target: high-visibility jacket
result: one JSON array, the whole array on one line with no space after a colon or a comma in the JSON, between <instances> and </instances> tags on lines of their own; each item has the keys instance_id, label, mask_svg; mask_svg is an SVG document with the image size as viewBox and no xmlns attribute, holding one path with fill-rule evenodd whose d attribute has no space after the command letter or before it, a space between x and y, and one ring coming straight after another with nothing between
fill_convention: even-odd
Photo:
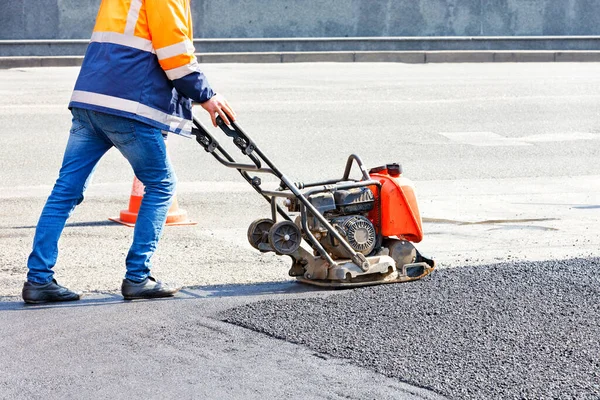
<instances>
[{"instance_id":1,"label":"high-visibility jacket","mask_svg":"<svg viewBox=\"0 0 600 400\"><path fill-rule=\"evenodd\" d=\"M126 117L146 123L164 130L187 135L191 134L192 102L205 102L215 94L200 69L194 54L192 22L190 8L190 0L102 0L94 29L71 99L69 107L78 107Z\"/></svg>"}]
</instances>

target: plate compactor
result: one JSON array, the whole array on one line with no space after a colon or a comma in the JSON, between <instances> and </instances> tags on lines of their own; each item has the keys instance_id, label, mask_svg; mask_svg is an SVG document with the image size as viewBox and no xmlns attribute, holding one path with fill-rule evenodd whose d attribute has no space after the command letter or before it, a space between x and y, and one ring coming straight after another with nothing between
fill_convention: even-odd
<instances>
[{"instance_id":1,"label":"plate compactor","mask_svg":"<svg viewBox=\"0 0 600 400\"><path fill-rule=\"evenodd\" d=\"M248 228L248 240L253 247L262 252L274 252L279 255L289 255L293 262L288 274L303 283L328 287L354 287L417 280L431 273L435 267L435 262L419 253L411 242L420 242L423 236L421 219L412 183L402 175L401 167L397 164L389 164L367 170L357 155L350 155L342 178L309 183L293 183L269 160L236 122L227 125L218 117L218 127L230 138L246 159L245 163L236 162L198 120L194 119L192 133L200 145L226 167L237 169L245 180L271 205L271 217L254 220ZM258 174L271 174L282 182L277 190L264 190ZM350 179L350 172L355 163L360 170L361 179Z\"/></svg>"}]
</instances>

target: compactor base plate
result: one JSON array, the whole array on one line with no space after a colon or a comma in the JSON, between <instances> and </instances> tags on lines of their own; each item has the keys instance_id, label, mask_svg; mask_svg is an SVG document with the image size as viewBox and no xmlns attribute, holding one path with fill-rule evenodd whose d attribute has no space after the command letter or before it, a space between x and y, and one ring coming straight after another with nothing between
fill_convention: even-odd
<instances>
[{"instance_id":1,"label":"compactor base plate","mask_svg":"<svg viewBox=\"0 0 600 400\"><path fill-rule=\"evenodd\" d=\"M359 276L355 278L344 280L330 280L308 279L302 276L296 278L298 282L321 287L338 288L350 288L371 286L385 284L399 283L413 281L421 279L429 275L435 270L435 266L432 266L424 262L404 265L402 269L405 274L400 274L397 270L386 274L371 274ZM412 270L421 272L419 274L405 273Z\"/></svg>"}]
</instances>

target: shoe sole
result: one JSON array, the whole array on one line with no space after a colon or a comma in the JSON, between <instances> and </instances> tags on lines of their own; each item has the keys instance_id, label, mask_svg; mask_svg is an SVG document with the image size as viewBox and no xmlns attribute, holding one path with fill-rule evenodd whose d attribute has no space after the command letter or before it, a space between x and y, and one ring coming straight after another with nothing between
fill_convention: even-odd
<instances>
[{"instance_id":1,"label":"shoe sole","mask_svg":"<svg viewBox=\"0 0 600 400\"><path fill-rule=\"evenodd\" d=\"M163 294L152 295L140 296L125 296L123 295L124 300L129 300L148 299L165 298L169 297L173 297L178 292L173 292L175 293Z\"/></svg>"},{"instance_id":2,"label":"shoe sole","mask_svg":"<svg viewBox=\"0 0 600 400\"><path fill-rule=\"evenodd\" d=\"M71 299L67 299L49 300L29 300L23 299L23 301L27 304L35 304L54 303L59 303L66 302L77 301L81 299L81 295L80 297Z\"/></svg>"}]
</instances>

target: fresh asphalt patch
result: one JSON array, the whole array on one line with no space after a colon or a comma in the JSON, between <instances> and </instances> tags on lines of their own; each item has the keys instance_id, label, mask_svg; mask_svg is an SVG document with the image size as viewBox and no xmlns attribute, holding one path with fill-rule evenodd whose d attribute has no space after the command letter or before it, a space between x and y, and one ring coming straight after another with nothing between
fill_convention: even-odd
<instances>
[{"instance_id":1,"label":"fresh asphalt patch","mask_svg":"<svg viewBox=\"0 0 600 400\"><path fill-rule=\"evenodd\" d=\"M343 291L330 296L314 298L262 301L231 309L221 314L223 320L333 356L347 359L385 375L454 399L559 398L599 399L600 393L600 258L537 262L519 262L439 270L424 280L406 284L388 285Z\"/></svg>"}]
</instances>

